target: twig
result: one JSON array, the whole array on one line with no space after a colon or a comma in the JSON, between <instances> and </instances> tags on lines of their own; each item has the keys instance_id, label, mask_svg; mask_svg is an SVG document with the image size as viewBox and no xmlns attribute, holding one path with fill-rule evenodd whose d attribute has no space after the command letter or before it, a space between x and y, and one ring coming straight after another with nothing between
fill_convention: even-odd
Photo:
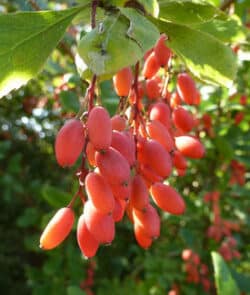
<instances>
[{"instance_id":1,"label":"twig","mask_svg":"<svg viewBox=\"0 0 250 295\"><path fill-rule=\"evenodd\" d=\"M220 9L224 11L225 10L231 6L235 1L236 0L226 0L221 4Z\"/></svg>"}]
</instances>

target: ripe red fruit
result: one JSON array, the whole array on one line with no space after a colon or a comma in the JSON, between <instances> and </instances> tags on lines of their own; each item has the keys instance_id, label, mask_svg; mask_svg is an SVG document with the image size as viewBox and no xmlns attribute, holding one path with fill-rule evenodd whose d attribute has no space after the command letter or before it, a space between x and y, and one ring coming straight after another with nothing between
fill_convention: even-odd
<instances>
[{"instance_id":1,"label":"ripe red fruit","mask_svg":"<svg viewBox=\"0 0 250 295\"><path fill-rule=\"evenodd\" d=\"M136 240L140 247L147 249L151 246L153 239L147 236L144 231L142 227L135 223L134 226L134 232Z\"/></svg>"},{"instance_id":2,"label":"ripe red fruit","mask_svg":"<svg viewBox=\"0 0 250 295\"><path fill-rule=\"evenodd\" d=\"M171 120L170 109L167 104L161 102L157 102L159 103L156 103L151 107L149 115L150 120L157 120L159 121L168 128L170 128L171 124Z\"/></svg>"},{"instance_id":3,"label":"ripe red fruit","mask_svg":"<svg viewBox=\"0 0 250 295\"><path fill-rule=\"evenodd\" d=\"M115 196L115 198L125 201L128 201L130 199L131 193L131 185L130 181L123 184L111 184L111 188L114 196Z\"/></svg>"},{"instance_id":4,"label":"ripe red fruit","mask_svg":"<svg viewBox=\"0 0 250 295\"><path fill-rule=\"evenodd\" d=\"M135 209L142 210L146 208L149 203L149 199L148 192L146 184L141 175L140 176L139 174L135 176L132 182L131 194L131 198L130 201L132 205Z\"/></svg>"},{"instance_id":5,"label":"ripe red fruit","mask_svg":"<svg viewBox=\"0 0 250 295\"><path fill-rule=\"evenodd\" d=\"M179 95L183 101L190 105L197 104L198 96L197 98L198 93L194 80L186 73L182 73L178 75L177 82L177 90Z\"/></svg>"},{"instance_id":6,"label":"ripe red fruit","mask_svg":"<svg viewBox=\"0 0 250 295\"><path fill-rule=\"evenodd\" d=\"M174 142L169 132L165 126L159 121L155 120L153 120L146 125L146 129L150 137L158 142L169 152L173 150L174 146Z\"/></svg>"},{"instance_id":7,"label":"ripe red fruit","mask_svg":"<svg viewBox=\"0 0 250 295\"><path fill-rule=\"evenodd\" d=\"M140 173L143 177L146 182L147 182L147 186L149 183L149 187L152 183L163 181L163 177L159 176L149 165L141 164L140 167Z\"/></svg>"},{"instance_id":8,"label":"ripe red fruit","mask_svg":"<svg viewBox=\"0 0 250 295\"><path fill-rule=\"evenodd\" d=\"M86 225L85 218L86 217L82 214L79 219L78 221L77 230L77 241L80 249L84 256L88 258L94 257L99 247L99 243L93 236L89 231Z\"/></svg>"},{"instance_id":9,"label":"ripe red fruit","mask_svg":"<svg viewBox=\"0 0 250 295\"><path fill-rule=\"evenodd\" d=\"M193 251L190 249L184 249L182 252L182 259L185 261L191 260L192 254L193 256Z\"/></svg>"},{"instance_id":10,"label":"ripe red fruit","mask_svg":"<svg viewBox=\"0 0 250 295\"><path fill-rule=\"evenodd\" d=\"M111 118L112 130L122 131L125 130L126 126L126 119L123 117L119 115L115 115Z\"/></svg>"},{"instance_id":11,"label":"ripe red fruit","mask_svg":"<svg viewBox=\"0 0 250 295\"><path fill-rule=\"evenodd\" d=\"M72 209L67 207L59 209L50 221L44 230L40 238L40 248L47 250L53 249L63 242L70 232L73 226L74 222L74 213Z\"/></svg>"},{"instance_id":12,"label":"ripe red fruit","mask_svg":"<svg viewBox=\"0 0 250 295\"><path fill-rule=\"evenodd\" d=\"M145 140L140 143L138 143L138 160L143 164L147 165L158 174L158 175L166 178L170 175L172 168L172 162L171 158L169 154L164 148L161 144L154 140Z\"/></svg>"},{"instance_id":13,"label":"ripe red fruit","mask_svg":"<svg viewBox=\"0 0 250 295\"><path fill-rule=\"evenodd\" d=\"M101 175L94 172L89 172L85 179L85 186L87 194L89 198L92 202L95 208L102 213L105 214L111 213L114 209L115 202L114 199L111 188L110 187L106 181Z\"/></svg>"},{"instance_id":14,"label":"ripe red fruit","mask_svg":"<svg viewBox=\"0 0 250 295\"><path fill-rule=\"evenodd\" d=\"M117 222L121 221L124 215L125 210L127 203L126 201L119 199L115 198L115 203L114 212L113 210L112 216L115 222Z\"/></svg>"},{"instance_id":15,"label":"ripe red fruit","mask_svg":"<svg viewBox=\"0 0 250 295\"><path fill-rule=\"evenodd\" d=\"M153 78L146 81L146 94L148 98L152 100L160 98L161 94L161 86L158 80L159 79Z\"/></svg>"},{"instance_id":16,"label":"ripe red fruit","mask_svg":"<svg viewBox=\"0 0 250 295\"><path fill-rule=\"evenodd\" d=\"M121 185L128 184L130 179L130 170L129 165L126 159L115 149L111 147L104 152L96 152L95 156L96 164L104 178L112 185L112 184L117 185Z\"/></svg>"},{"instance_id":17,"label":"ripe red fruit","mask_svg":"<svg viewBox=\"0 0 250 295\"><path fill-rule=\"evenodd\" d=\"M96 166L95 159L95 152L97 151L94 147L92 143L90 141L87 143L86 150L86 154L88 161L90 165L95 167Z\"/></svg>"},{"instance_id":18,"label":"ripe red fruit","mask_svg":"<svg viewBox=\"0 0 250 295\"><path fill-rule=\"evenodd\" d=\"M177 169L182 170L186 170L187 166L187 162L183 155L178 151L176 151L178 150L174 151L173 156L173 164Z\"/></svg>"},{"instance_id":19,"label":"ripe red fruit","mask_svg":"<svg viewBox=\"0 0 250 295\"><path fill-rule=\"evenodd\" d=\"M154 51L147 57L147 58L144 64L144 66L142 72L142 73L145 78L145 79L149 79L153 77L158 71L160 69L160 65Z\"/></svg>"},{"instance_id":20,"label":"ripe red fruit","mask_svg":"<svg viewBox=\"0 0 250 295\"><path fill-rule=\"evenodd\" d=\"M180 106L176 108L175 108L172 113L173 123L174 121L175 126L185 132L187 132L191 131L194 126L194 120L192 114L189 112L184 108Z\"/></svg>"},{"instance_id":21,"label":"ripe red fruit","mask_svg":"<svg viewBox=\"0 0 250 295\"><path fill-rule=\"evenodd\" d=\"M134 208L132 212L134 221L134 223L142 227L143 231L147 237L154 239L160 237L160 218L155 208L149 204L148 204L146 208L142 211L138 210Z\"/></svg>"},{"instance_id":22,"label":"ripe red fruit","mask_svg":"<svg viewBox=\"0 0 250 295\"><path fill-rule=\"evenodd\" d=\"M112 133L112 137L111 146L122 154L123 156L128 162L130 166L133 166L135 162L135 147L133 139L124 132L114 131Z\"/></svg>"},{"instance_id":23,"label":"ripe red fruit","mask_svg":"<svg viewBox=\"0 0 250 295\"><path fill-rule=\"evenodd\" d=\"M111 120L107 111L105 108L99 106L95 106L90 112L87 121L87 126L89 139L90 141L97 150L105 150L109 147L111 143L112 133L112 127Z\"/></svg>"},{"instance_id":24,"label":"ripe red fruit","mask_svg":"<svg viewBox=\"0 0 250 295\"><path fill-rule=\"evenodd\" d=\"M85 142L84 128L80 120L74 119L69 119L64 125L57 134L55 144L55 152L57 161L59 165L63 167L68 166L72 166L76 161L80 155L83 149Z\"/></svg>"},{"instance_id":25,"label":"ripe red fruit","mask_svg":"<svg viewBox=\"0 0 250 295\"><path fill-rule=\"evenodd\" d=\"M132 85L133 79L133 75L132 71L130 67L125 67L127 68L124 68L118 72L116 74L113 78L113 83L115 91L119 97L120 96L127 97L129 94L130 89Z\"/></svg>"},{"instance_id":26,"label":"ripe red fruit","mask_svg":"<svg viewBox=\"0 0 250 295\"><path fill-rule=\"evenodd\" d=\"M156 55L156 57L160 65L160 66L164 67L168 65L168 62L172 54L171 55L171 51L165 44L165 42L167 38L165 34L162 34L156 44L154 48L154 51Z\"/></svg>"},{"instance_id":27,"label":"ripe red fruit","mask_svg":"<svg viewBox=\"0 0 250 295\"><path fill-rule=\"evenodd\" d=\"M89 231L98 242L102 244L109 244L113 241L115 234L115 228L114 221L111 215L103 214L99 212L101 211L96 210L94 206L90 200L89 200L85 203L84 208L84 212L85 220L87 227Z\"/></svg>"},{"instance_id":28,"label":"ripe red fruit","mask_svg":"<svg viewBox=\"0 0 250 295\"><path fill-rule=\"evenodd\" d=\"M185 210L185 203L181 196L174 190L171 186L160 183L157 183L153 184L150 190L153 199L156 205L164 211L177 215L183 214Z\"/></svg>"},{"instance_id":29,"label":"ripe red fruit","mask_svg":"<svg viewBox=\"0 0 250 295\"><path fill-rule=\"evenodd\" d=\"M184 156L197 159L203 157L205 153L205 150L203 146L200 141L196 138L189 136L177 136L179 137L175 137L175 143L177 148Z\"/></svg>"}]
</instances>

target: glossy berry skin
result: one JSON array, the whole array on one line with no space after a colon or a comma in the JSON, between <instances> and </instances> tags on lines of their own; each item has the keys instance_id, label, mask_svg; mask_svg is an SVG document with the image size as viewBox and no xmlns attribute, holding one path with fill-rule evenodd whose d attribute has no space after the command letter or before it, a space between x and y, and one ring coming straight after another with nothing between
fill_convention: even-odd
<instances>
[{"instance_id":1,"label":"glossy berry skin","mask_svg":"<svg viewBox=\"0 0 250 295\"><path fill-rule=\"evenodd\" d=\"M152 198L157 206L164 211L165 211L172 214L179 215L184 213L185 209L185 203L181 196L170 186L162 183L156 183L152 185L151 190L150 188Z\"/></svg>"},{"instance_id":2,"label":"glossy berry skin","mask_svg":"<svg viewBox=\"0 0 250 295\"><path fill-rule=\"evenodd\" d=\"M176 108L175 108L172 113L173 123L174 121L175 126L185 132L187 132L191 131L194 126L194 120L192 114L189 112L184 108L180 106Z\"/></svg>"},{"instance_id":3,"label":"glossy berry skin","mask_svg":"<svg viewBox=\"0 0 250 295\"><path fill-rule=\"evenodd\" d=\"M76 119L69 119L64 125L57 134L55 144L55 151L56 159L59 165L63 167L70 166L74 165L74 164L80 155L83 149L85 142L84 128L80 120Z\"/></svg>"},{"instance_id":4,"label":"glossy berry skin","mask_svg":"<svg viewBox=\"0 0 250 295\"><path fill-rule=\"evenodd\" d=\"M164 67L168 65L169 60L171 57L171 51L165 44L166 39L167 39L165 34L162 34L156 44L154 48L154 51L157 59L161 67Z\"/></svg>"},{"instance_id":5,"label":"glossy berry skin","mask_svg":"<svg viewBox=\"0 0 250 295\"><path fill-rule=\"evenodd\" d=\"M146 208L149 203L149 199L148 192L146 184L141 175L137 174L134 178L132 182L131 195L131 197L130 201L132 205L135 209L142 210Z\"/></svg>"},{"instance_id":6,"label":"glossy berry skin","mask_svg":"<svg viewBox=\"0 0 250 295\"><path fill-rule=\"evenodd\" d=\"M140 247L144 248L142 249L147 249L151 246L153 239L146 235L143 229L138 223L134 223L134 232L136 240Z\"/></svg>"},{"instance_id":7,"label":"glossy berry skin","mask_svg":"<svg viewBox=\"0 0 250 295\"><path fill-rule=\"evenodd\" d=\"M54 248L61 244L66 238L70 232L73 226L74 222L74 213L72 209L67 207L66 208L62 208L57 211L57 212L49 222L42 234L40 240L40 248L44 249L45 250L49 250Z\"/></svg>"},{"instance_id":8,"label":"glossy berry skin","mask_svg":"<svg viewBox=\"0 0 250 295\"><path fill-rule=\"evenodd\" d=\"M157 120L161 122L165 127L170 128L171 124L171 120L170 109L167 104L166 104L162 102L154 103L150 110L149 116L150 120Z\"/></svg>"},{"instance_id":9,"label":"glossy berry skin","mask_svg":"<svg viewBox=\"0 0 250 295\"><path fill-rule=\"evenodd\" d=\"M88 173L85 179L85 186L87 194L89 198L92 202L95 208L102 213L105 214L111 213L114 209L115 202L114 199L111 188L110 187L106 181L101 175L94 172L89 172L91 173Z\"/></svg>"},{"instance_id":10,"label":"glossy berry skin","mask_svg":"<svg viewBox=\"0 0 250 295\"><path fill-rule=\"evenodd\" d=\"M93 203L89 200L85 203L84 208L84 213L86 225L89 231L97 241L101 244L109 244L113 241L115 234L115 228L114 221L112 217L112 215L104 214L100 213L93 205Z\"/></svg>"},{"instance_id":11,"label":"glossy berry skin","mask_svg":"<svg viewBox=\"0 0 250 295\"><path fill-rule=\"evenodd\" d=\"M153 77L158 71L160 69L160 65L154 51L147 57L147 58L144 64L144 66L142 72L142 73L145 78L145 79L149 79Z\"/></svg>"},{"instance_id":12,"label":"glossy berry skin","mask_svg":"<svg viewBox=\"0 0 250 295\"><path fill-rule=\"evenodd\" d=\"M115 149L111 147L104 152L96 152L95 157L96 163L103 177L107 180L109 184L120 185L128 184L129 183L130 175L130 168L128 163L126 159L122 156L120 152Z\"/></svg>"},{"instance_id":13,"label":"glossy berry skin","mask_svg":"<svg viewBox=\"0 0 250 295\"><path fill-rule=\"evenodd\" d=\"M150 137L158 142L169 152L171 152L174 148L174 142L168 130L161 122L157 120L153 120L146 125L146 129Z\"/></svg>"},{"instance_id":14,"label":"glossy berry skin","mask_svg":"<svg viewBox=\"0 0 250 295\"><path fill-rule=\"evenodd\" d=\"M111 120L109 114L105 108L98 106L96 106L90 111L89 116L87 120L87 126L88 136L90 141L93 145L96 150L105 150L109 147L111 143L112 133L112 127Z\"/></svg>"},{"instance_id":15,"label":"glossy berry skin","mask_svg":"<svg viewBox=\"0 0 250 295\"><path fill-rule=\"evenodd\" d=\"M126 119L123 117L119 115L115 115L111 118L112 130L123 131L125 130L126 126Z\"/></svg>"},{"instance_id":16,"label":"glossy berry skin","mask_svg":"<svg viewBox=\"0 0 250 295\"><path fill-rule=\"evenodd\" d=\"M79 219L78 221L77 228L77 241L80 249L85 258L90 258L96 255L96 253L99 247L99 243L89 231L86 225L85 218L86 217L82 214Z\"/></svg>"},{"instance_id":17,"label":"glossy berry skin","mask_svg":"<svg viewBox=\"0 0 250 295\"><path fill-rule=\"evenodd\" d=\"M204 147L198 139L190 136L177 136L179 137L175 137L175 143L177 148L181 153L183 155L190 158L198 159L203 157L205 153L205 149Z\"/></svg>"},{"instance_id":18,"label":"glossy berry skin","mask_svg":"<svg viewBox=\"0 0 250 295\"><path fill-rule=\"evenodd\" d=\"M153 78L146 81L146 94L148 98L149 99L154 100L158 99L161 95L161 87L157 79Z\"/></svg>"},{"instance_id":19,"label":"glossy berry skin","mask_svg":"<svg viewBox=\"0 0 250 295\"><path fill-rule=\"evenodd\" d=\"M187 162L185 158L179 151L175 150L173 154L173 165L178 169L182 170L186 170L187 166Z\"/></svg>"},{"instance_id":20,"label":"glossy berry skin","mask_svg":"<svg viewBox=\"0 0 250 295\"><path fill-rule=\"evenodd\" d=\"M171 172L172 168L172 163L171 158L169 154L164 148L161 144L154 140L146 140L141 143L138 143L138 159L142 164L146 164L147 165L160 176L165 178L169 176Z\"/></svg>"},{"instance_id":21,"label":"glossy berry skin","mask_svg":"<svg viewBox=\"0 0 250 295\"><path fill-rule=\"evenodd\" d=\"M113 78L113 83L115 91L117 95L123 97L127 97L129 94L130 89L132 85L133 79L133 75L132 71L130 67L125 67L127 68L124 68L118 72L116 74Z\"/></svg>"},{"instance_id":22,"label":"glossy berry skin","mask_svg":"<svg viewBox=\"0 0 250 295\"><path fill-rule=\"evenodd\" d=\"M133 215L134 223L142 227L143 231L145 235L152 239L158 238L160 235L160 218L155 208L149 204L148 204L146 208L142 211L141 210L133 209L132 213Z\"/></svg>"},{"instance_id":23,"label":"glossy berry skin","mask_svg":"<svg viewBox=\"0 0 250 295\"><path fill-rule=\"evenodd\" d=\"M198 91L197 91L195 83L193 79L186 73L182 73L178 75L177 80L177 90L179 95L183 101L190 105L192 105L197 104L199 99L197 95L198 95Z\"/></svg>"}]
</instances>

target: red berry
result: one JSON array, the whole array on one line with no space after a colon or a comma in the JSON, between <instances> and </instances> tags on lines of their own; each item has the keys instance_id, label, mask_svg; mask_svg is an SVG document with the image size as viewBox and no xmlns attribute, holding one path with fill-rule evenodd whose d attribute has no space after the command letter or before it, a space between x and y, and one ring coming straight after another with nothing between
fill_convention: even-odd
<instances>
[{"instance_id":1,"label":"red berry","mask_svg":"<svg viewBox=\"0 0 250 295\"><path fill-rule=\"evenodd\" d=\"M162 34L156 44L154 48L154 51L156 55L156 57L160 65L160 66L164 67L168 65L168 62L172 54L171 55L171 51L165 44L165 42L167 38L165 34Z\"/></svg>"},{"instance_id":2,"label":"red berry","mask_svg":"<svg viewBox=\"0 0 250 295\"><path fill-rule=\"evenodd\" d=\"M171 186L160 183L154 183L150 189L152 197L157 206L163 210L172 214L179 215L184 213L185 209L185 203L181 196L174 190Z\"/></svg>"},{"instance_id":3,"label":"red berry","mask_svg":"<svg viewBox=\"0 0 250 295\"><path fill-rule=\"evenodd\" d=\"M133 76L132 71L130 67L126 67L119 71L113 78L113 82L114 88L118 96L122 96L127 97L129 94L130 89L132 85L133 80Z\"/></svg>"},{"instance_id":4,"label":"red berry","mask_svg":"<svg viewBox=\"0 0 250 295\"><path fill-rule=\"evenodd\" d=\"M144 66L142 72L143 76L147 79L149 79L153 77L158 71L160 69L160 65L154 51L147 57L147 58L144 64Z\"/></svg>"},{"instance_id":5,"label":"red berry","mask_svg":"<svg viewBox=\"0 0 250 295\"><path fill-rule=\"evenodd\" d=\"M55 152L57 161L59 165L63 167L68 166L72 166L76 161L80 155L83 149L85 142L84 128L80 120L74 119L69 119L64 125L57 134L55 144Z\"/></svg>"},{"instance_id":6,"label":"red berry","mask_svg":"<svg viewBox=\"0 0 250 295\"><path fill-rule=\"evenodd\" d=\"M85 218L86 217L82 214L79 219L78 221L77 230L77 241L80 249L84 256L88 258L94 257L99 247L99 243L89 231L86 225Z\"/></svg>"},{"instance_id":7,"label":"red berry","mask_svg":"<svg viewBox=\"0 0 250 295\"><path fill-rule=\"evenodd\" d=\"M177 90L179 95L183 101L190 105L197 104L198 97L197 96L198 91L197 91L194 80L186 73L182 73L178 75L177 82Z\"/></svg>"},{"instance_id":8,"label":"red berry","mask_svg":"<svg viewBox=\"0 0 250 295\"><path fill-rule=\"evenodd\" d=\"M62 208L59 210L57 212L50 221L43 232L40 239L40 247L45 250L49 250L54 248L56 247L64 241L69 234L73 226L74 222L74 213L72 209L67 207L66 208Z\"/></svg>"},{"instance_id":9,"label":"red berry","mask_svg":"<svg viewBox=\"0 0 250 295\"><path fill-rule=\"evenodd\" d=\"M177 136L179 137L175 137L175 143L177 148L184 156L192 158L201 158L204 156L205 152L205 150L203 146L200 141L196 138L189 136Z\"/></svg>"},{"instance_id":10,"label":"red berry","mask_svg":"<svg viewBox=\"0 0 250 295\"><path fill-rule=\"evenodd\" d=\"M97 150L105 150L109 147L111 143L112 133L112 127L111 120L107 111L107 110L102 107L98 106L96 106L90 111L89 116L87 122L87 126L89 139L90 141Z\"/></svg>"}]
</instances>

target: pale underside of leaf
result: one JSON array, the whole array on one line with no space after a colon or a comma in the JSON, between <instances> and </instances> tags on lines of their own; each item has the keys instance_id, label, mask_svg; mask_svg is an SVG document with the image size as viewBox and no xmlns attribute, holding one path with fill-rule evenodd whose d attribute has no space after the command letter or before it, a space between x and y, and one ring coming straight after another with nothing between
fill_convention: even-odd
<instances>
[{"instance_id":1,"label":"pale underside of leaf","mask_svg":"<svg viewBox=\"0 0 250 295\"><path fill-rule=\"evenodd\" d=\"M217 39L206 33L198 31L186 26L171 23L167 22L163 22L158 20L159 21L153 21L158 23L158 28L167 34L169 38L167 42L168 46L181 58L192 73L199 79L207 83L229 87L230 87L236 74L236 59L230 47L225 45Z\"/></svg>"}]
</instances>

